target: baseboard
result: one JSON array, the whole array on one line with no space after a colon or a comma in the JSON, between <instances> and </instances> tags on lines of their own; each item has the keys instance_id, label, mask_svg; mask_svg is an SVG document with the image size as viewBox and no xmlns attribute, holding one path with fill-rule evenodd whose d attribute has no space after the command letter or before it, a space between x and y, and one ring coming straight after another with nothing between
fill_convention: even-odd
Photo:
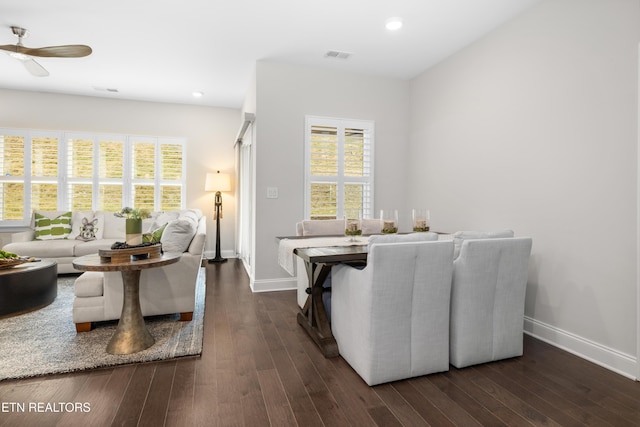
<instances>
[{"instance_id":1,"label":"baseboard","mask_svg":"<svg viewBox=\"0 0 640 427\"><path fill-rule=\"evenodd\" d=\"M636 357L621 352L602 345L587 339L536 320L525 316L524 327L524 332L529 335L575 355L633 380L637 380L638 362Z\"/></svg>"},{"instance_id":2,"label":"baseboard","mask_svg":"<svg viewBox=\"0 0 640 427\"><path fill-rule=\"evenodd\" d=\"M239 256L232 250L222 250L220 255L224 258L236 258ZM212 259L215 258L215 251L213 250L206 250L208 251L204 251L204 258L208 259Z\"/></svg>"},{"instance_id":3,"label":"baseboard","mask_svg":"<svg viewBox=\"0 0 640 427\"><path fill-rule=\"evenodd\" d=\"M293 290L297 289L297 278L293 277L293 278L270 279L254 280L250 281L251 290L254 292L267 292L274 291Z\"/></svg>"}]
</instances>

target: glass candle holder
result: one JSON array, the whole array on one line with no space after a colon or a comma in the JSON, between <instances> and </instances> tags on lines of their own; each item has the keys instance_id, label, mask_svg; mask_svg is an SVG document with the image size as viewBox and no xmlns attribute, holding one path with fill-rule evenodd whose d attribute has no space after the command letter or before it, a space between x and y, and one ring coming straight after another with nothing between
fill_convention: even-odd
<instances>
[{"instance_id":1,"label":"glass candle holder","mask_svg":"<svg viewBox=\"0 0 640 427\"><path fill-rule=\"evenodd\" d=\"M350 237L348 241L355 242L357 241L356 236L362 235L362 215L360 211L347 211L344 217L345 221L345 235Z\"/></svg>"},{"instance_id":2,"label":"glass candle holder","mask_svg":"<svg viewBox=\"0 0 640 427\"><path fill-rule=\"evenodd\" d=\"M381 234L392 234L398 232L398 210L380 210Z\"/></svg>"},{"instance_id":3,"label":"glass candle holder","mask_svg":"<svg viewBox=\"0 0 640 427\"><path fill-rule=\"evenodd\" d=\"M413 232L428 232L430 229L430 215L428 210L424 209L412 209Z\"/></svg>"}]
</instances>

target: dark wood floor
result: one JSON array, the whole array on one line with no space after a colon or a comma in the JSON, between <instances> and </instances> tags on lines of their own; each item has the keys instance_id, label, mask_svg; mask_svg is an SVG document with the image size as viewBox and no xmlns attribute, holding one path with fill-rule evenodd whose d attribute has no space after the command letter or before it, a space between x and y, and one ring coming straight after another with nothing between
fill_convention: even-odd
<instances>
[{"instance_id":1,"label":"dark wood floor","mask_svg":"<svg viewBox=\"0 0 640 427\"><path fill-rule=\"evenodd\" d=\"M0 426L7 426L275 426L319 426L323 425L382 426L531 426L640 426L640 384L613 373L534 339L525 336L524 357L489 364L372 387L368 387L342 358L325 359L296 322L296 297L294 291L252 294L241 263L231 260L226 264L208 266L203 353L200 357L16 381L0 382ZM49 410L61 410L60 404L88 402L89 412L21 413L10 409L13 402L50 404Z\"/></svg>"}]
</instances>

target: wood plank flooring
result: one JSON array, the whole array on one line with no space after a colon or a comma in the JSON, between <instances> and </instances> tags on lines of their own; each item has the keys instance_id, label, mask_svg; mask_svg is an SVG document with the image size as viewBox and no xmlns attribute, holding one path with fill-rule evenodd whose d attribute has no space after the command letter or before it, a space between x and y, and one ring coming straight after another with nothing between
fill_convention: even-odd
<instances>
[{"instance_id":1,"label":"wood plank flooring","mask_svg":"<svg viewBox=\"0 0 640 427\"><path fill-rule=\"evenodd\" d=\"M325 359L296 321L297 306L295 291L253 294L249 289L246 275L239 261L230 260L224 264L208 264L203 355L199 357L0 383L0 426L327 426L640 426L640 384L632 381L532 338L525 337L524 357L469 368L371 387L367 386L342 358ZM65 404L85 404L89 412L65 412ZM38 404L47 412L29 412L29 404ZM18 404L25 404L25 412L19 410Z\"/></svg>"}]
</instances>

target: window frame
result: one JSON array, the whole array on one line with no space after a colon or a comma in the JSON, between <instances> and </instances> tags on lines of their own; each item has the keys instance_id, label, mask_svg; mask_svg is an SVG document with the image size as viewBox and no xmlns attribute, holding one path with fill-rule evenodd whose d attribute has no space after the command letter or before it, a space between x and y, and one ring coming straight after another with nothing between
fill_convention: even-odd
<instances>
[{"instance_id":1,"label":"window frame","mask_svg":"<svg viewBox=\"0 0 640 427\"><path fill-rule=\"evenodd\" d=\"M179 137L157 137L103 133L72 132L5 128L0 128L0 136L12 136L24 138L23 156L24 168L24 176L5 176L1 170L0 183L21 181L24 185L24 193L23 218L19 220L10 220L0 219L0 228L7 229L29 226L33 212L32 195L32 185L43 180L37 177L32 177L32 139L37 138L58 138L58 169L57 178L45 180L56 184L58 188L57 203L57 211L72 210L71 184L81 181L92 184L92 211L100 210L99 185L111 182L122 185L122 206L132 206L134 185L142 181L133 179L133 142L148 142L154 144L154 179L143 180L145 184L154 186L154 211L161 211L161 187L168 185L180 186L180 210L186 206L187 158L187 139ZM69 167L69 149L71 140L91 140L93 145L93 153L92 178L83 178L71 177ZM99 166L100 162L100 143L106 141L117 141L123 143L123 178L101 178ZM182 151L181 178L176 180L162 179L161 174L161 164L162 160L161 147L164 144L180 145Z\"/></svg>"},{"instance_id":2,"label":"window frame","mask_svg":"<svg viewBox=\"0 0 640 427\"><path fill-rule=\"evenodd\" d=\"M305 119L304 173L304 219L311 219L311 185L315 183L336 183L336 219L342 219L344 215L344 192L345 185L354 184L362 184L366 186L369 194L366 201L363 201L363 218L374 218L374 180L375 174L374 170L375 124L373 120L364 120L337 118L307 115ZM338 145L337 162L337 176L311 175L311 150L312 130L313 126L332 127L337 129ZM345 132L346 128L361 129L366 133L365 150L369 152L369 159L368 176L359 177L345 176Z\"/></svg>"}]
</instances>

